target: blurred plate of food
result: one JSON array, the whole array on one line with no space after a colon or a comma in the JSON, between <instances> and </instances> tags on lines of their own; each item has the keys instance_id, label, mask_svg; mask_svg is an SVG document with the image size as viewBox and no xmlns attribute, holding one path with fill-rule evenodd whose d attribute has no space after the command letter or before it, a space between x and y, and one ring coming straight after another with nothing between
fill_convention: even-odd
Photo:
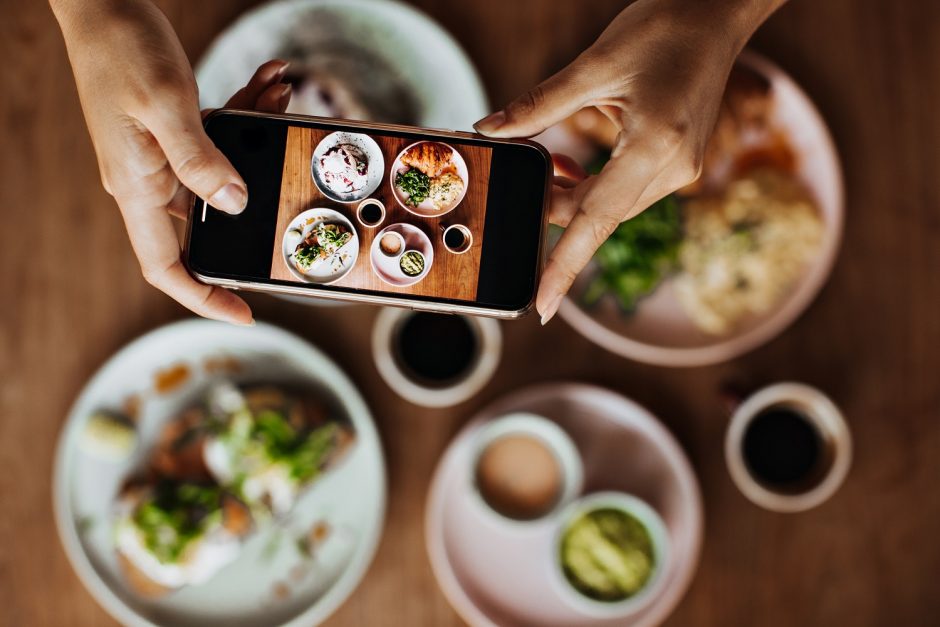
<instances>
[{"instance_id":1,"label":"blurred plate of food","mask_svg":"<svg viewBox=\"0 0 940 627\"><path fill-rule=\"evenodd\" d=\"M780 68L754 53L743 52L730 76L716 127L705 152L702 178L621 225L602 246L560 307L560 315L588 339L624 357L667 366L697 366L728 360L765 343L787 328L808 306L827 279L835 260L841 237L844 208L843 180L837 152L825 123L805 93ZM586 109L539 137L552 151L566 154L595 172L607 161L618 131L597 109Z\"/></svg>"},{"instance_id":2,"label":"blurred plate of food","mask_svg":"<svg viewBox=\"0 0 940 627\"><path fill-rule=\"evenodd\" d=\"M469 177L466 162L457 150L445 143L433 141L420 141L408 146L400 152L391 166L389 178L393 193L398 203L406 210L420 217L438 217L446 214L458 206L466 194Z\"/></svg>"},{"instance_id":3,"label":"blurred plate of food","mask_svg":"<svg viewBox=\"0 0 940 627\"><path fill-rule=\"evenodd\" d=\"M319 190L331 200L344 203L358 202L371 195L379 186L384 175L384 158L378 144L368 135L357 133L335 132L326 136L315 148L311 161L311 175Z\"/></svg>"},{"instance_id":4,"label":"blurred plate of food","mask_svg":"<svg viewBox=\"0 0 940 627\"><path fill-rule=\"evenodd\" d=\"M680 602L695 573L702 541L704 515L698 481L680 445L657 418L633 402L609 390L580 383L558 382L525 389L496 401L476 415L450 443L433 475L425 512L425 542L435 577L453 608L469 625L510 627L526 625L641 626L660 625ZM633 540L640 517L659 521L645 528L663 532L658 544L670 550L639 555ZM598 524L619 527L605 538L599 537L594 521L582 521L580 515L594 512L608 519Z\"/></svg>"},{"instance_id":5,"label":"blurred plate of food","mask_svg":"<svg viewBox=\"0 0 940 627\"><path fill-rule=\"evenodd\" d=\"M382 450L368 409L352 383L326 356L297 336L264 323L250 329L201 320L190 320L162 327L134 341L112 357L85 386L65 422L56 451L53 492L57 529L72 565L93 596L116 619L125 625L230 626L308 625L322 621L344 601L361 580L376 549L383 522L386 490Z\"/></svg>"},{"instance_id":6,"label":"blurred plate of food","mask_svg":"<svg viewBox=\"0 0 940 627\"><path fill-rule=\"evenodd\" d=\"M386 227L375 236L370 251L370 261L374 273L385 282L396 287L405 287L413 285L422 280L431 269L434 259L433 247L430 238L418 227L405 223L396 223Z\"/></svg>"},{"instance_id":7,"label":"blurred plate of food","mask_svg":"<svg viewBox=\"0 0 940 627\"><path fill-rule=\"evenodd\" d=\"M323 208L312 208L301 213L290 222L284 234L282 250L287 267L299 280L321 284L329 284L339 280L351 270L357 261L359 252L359 238L355 227L350 220L336 210Z\"/></svg>"},{"instance_id":8,"label":"blurred plate of food","mask_svg":"<svg viewBox=\"0 0 940 627\"><path fill-rule=\"evenodd\" d=\"M242 87L260 64L274 57L291 62L286 79L295 87L288 113L444 128L470 130L474 122L489 113L485 93L474 66L452 36L425 14L405 4L389 0L284 0L268 3L245 14L216 38L196 69L202 107L221 107L235 91Z\"/></svg>"}]
</instances>

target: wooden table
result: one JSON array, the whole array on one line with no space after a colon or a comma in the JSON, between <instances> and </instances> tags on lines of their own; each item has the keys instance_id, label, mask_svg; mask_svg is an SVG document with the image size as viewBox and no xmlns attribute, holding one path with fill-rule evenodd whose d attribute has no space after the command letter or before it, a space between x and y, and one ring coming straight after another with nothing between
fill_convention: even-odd
<instances>
[{"instance_id":1,"label":"wooden table","mask_svg":"<svg viewBox=\"0 0 940 627\"><path fill-rule=\"evenodd\" d=\"M358 234L358 258L350 270L330 285L360 289L442 297L474 301L477 293L492 150L483 147L458 144L457 153L464 161L468 175L466 194L458 205L443 215L419 216L409 212L396 198L390 183L392 169L397 173L403 166L395 166L397 156L413 142L406 138L376 135L374 139L383 156L385 165L380 185L369 197L382 203L386 211L385 219L374 228L367 227L357 220L356 209L358 203L341 203L328 198L316 185L311 174L311 159L319 143L331 135L329 130L295 127L289 127L287 136L272 260L270 278L297 282L297 277L289 267L282 246L284 234L299 214L312 209L333 209L348 219ZM432 266L421 280L406 286L407 278L397 267L397 261L388 262L374 241L387 228L404 235L405 247L423 252ZM464 225L471 233L472 245L459 255L448 251L443 244L443 231L451 225ZM394 285L381 278L376 264L383 264L385 277L398 282ZM323 214L310 213L307 221Z\"/></svg>"},{"instance_id":2,"label":"wooden table","mask_svg":"<svg viewBox=\"0 0 940 627\"><path fill-rule=\"evenodd\" d=\"M376 312L370 308L311 308L260 297L250 299L258 316L303 334L335 358L363 390L374 410L387 450L390 496L386 531L378 555L358 591L331 619L333 625L459 625L436 586L423 547L422 513L430 475L445 444L474 411L498 396L538 381L572 379L596 382L628 395L657 413L683 443L699 475L707 509L706 539L697 578L669 625L928 625L940 617L940 487L940 151L940 3L925 1L793 0L758 33L752 45L786 68L809 92L829 122L844 160L849 202L844 244L831 280L811 308L782 337L736 361L708 368L669 370L626 361L584 341L559 319L542 329L534 317L504 326L507 350L494 380L478 397L450 410L421 410L401 400L380 380L369 355L367 330ZM157 326L188 314L142 280L113 201L103 192L59 34L47 6L36 0L0 0L2 171L0 262L0 624L21 627L112 624L75 577L56 538L51 510L50 473L57 433L70 404L91 372L124 343ZM846 484L827 505L800 515L775 515L752 506L731 484L721 452L727 418L718 391L726 382L749 388L784 379L799 379L826 390L844 409L855 437L856 459ZM622 6L622 0L575 2L482 0L448 3L420 0L419 4L458 37L481 72L494 103L501 103L574 57ZM213 36L253 2L192 2L162 1L192 58L198 58Z\"/></svg>"}]
</instances>

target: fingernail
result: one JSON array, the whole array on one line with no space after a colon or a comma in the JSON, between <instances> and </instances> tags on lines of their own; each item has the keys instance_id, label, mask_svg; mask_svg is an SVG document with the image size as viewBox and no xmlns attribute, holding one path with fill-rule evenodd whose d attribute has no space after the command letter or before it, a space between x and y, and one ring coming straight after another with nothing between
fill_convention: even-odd
<instances>
[{"instance_id":1,"label":"fingernail","mask_svg":"<svg viewBox=\"0 0 940 627\"><path fill-rule=\"evenodd\" d=\"M501 127L506 122L506 115L504 111L500 110L491 114L474 124L474 128L479 132L485 134L495 131Z\"/></svg>"},{"instance_id":2,"label":"fingernail","mask_svg":"<svg viewBox=\"0 0 940 627\"><path fill-rule=\"evenodd\" d=\"M542 315L541 320L541 325L544 326L549 321L550 321L557 311L563 298L563 294L558 294L549 303Z\"/></svg>"},{"instance_id":3,"label":"fingernail","mask_svg":"<svg viewBox=\"0 0 940 627\"><path fill-rule=\"evenodd\" d=\"M283 61L281 66L279 68L275 73L275 78L279 81L285 74L287 70L290 66L290 61Z\"/></svg>"},{"instance_id":4,"label":"fingernail","mask_svg":"<svg viewBox=\"0 0 940 627\"><path fill-rule=\"evenodd\" d=\"M256 322L253 318L248 322L246 323L233 321L232 324L235 324L236 326L249 327L254 327L256 326Z\"/></svg>"},{"instance_id":5,"label":"fingernail","mask_svg":"<svg viewBox=\"0 0 940 627\"><path fill-rule=\"evenodd\" d=\"M247 192L243 186L233 183L229 183L224 186L209 198L209 204L230 214L240 214L244 209L247 202Z\"/></svg>"},{"instance_id":6,"label":"fingernail","mask_svg":"<svg viewBox=\"0 0 940 627\"><path fill-rule=\"evenodd\" d=\"M285 83L278 101L278 107L280 111L284 111L289 103L292 91L292 87L288 82L286 85Z\"/></svg>"}]
</instances>

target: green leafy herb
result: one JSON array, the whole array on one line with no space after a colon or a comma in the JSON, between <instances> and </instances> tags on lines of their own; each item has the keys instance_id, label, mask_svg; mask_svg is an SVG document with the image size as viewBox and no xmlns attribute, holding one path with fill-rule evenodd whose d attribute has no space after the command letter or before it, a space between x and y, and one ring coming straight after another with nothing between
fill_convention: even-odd
<instances>
[{"instance_id":1,"label":"green leafy herb","mask_svg":"<svg viewBox=\"0 0 940 627\"><path fill-rule=\"evenodd\" d=\"M659 201L639 215L621 224L598 250L593 259L599 270L583 294L583 302L588 305L596 304L605 294L611 293L625 311L633 311L640 299L654 290L666 275L675 269L682 236L680 212L677 199L671 195Z\"/></svg>"},{"instance_id":2,"label":"green leafy herb","mask_svg":"<svg viewBox=\"0 0 940 627\"><path fill-rule=\"evenodd\" d=\"M410 206L418 206L428 197L430 190L430 178L422 172L414 167L404 172L399 172L396 177L394 184L410 197L406 200Z\"/></svg>"},{"instance_id":3,"label":"green leafy herb","mask_svg":"<svg viewBox=\"0 0 940 627\"><path fill-rule=\"evenodd\" d=\"M144 537L145 546L163 563L177 562L190 542L203 534L210 524L221 519L221 506L222 490L215 486L207 486L191 483L177 483L165 481L157 485L152 498L140 504L134 514L133 521Z\"/></svg>"},{"instance_id":4,"label":"green leafy herb","mask_svg":"<svg viewBox=\"0 0 940 627\"><path fill-rule=\"evenodd\" d=\"M321 249L319 246L305 245L300 245L294 253L294 259L298 267L299 267L303 270L308 270L312 265L320 256Z\"/></svg>"}]
</instances>

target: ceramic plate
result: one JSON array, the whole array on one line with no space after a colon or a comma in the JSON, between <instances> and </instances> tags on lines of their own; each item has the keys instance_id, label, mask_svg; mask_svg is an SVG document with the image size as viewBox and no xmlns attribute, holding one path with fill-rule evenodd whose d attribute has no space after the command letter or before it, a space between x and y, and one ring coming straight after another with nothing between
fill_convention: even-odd
<instances>
[{"instance_id":1,"label":"ceramic plate","mask_svg":"<svg viewBox=\"0 0 940 627\"><path fill-rule=\"evenodd\" d=\"M427 127L472 130L472 124L489 112L484 89L472 64L455 40L439 25L423 13L403 3L386 0L283 0L269 3L246 13L218 36L195 69L202 107L220 107L239 89L243 87L259 65L281 54L287 34L302 20L333 24L332 29L308 34L307 44L315 47L317 37L328 43L337 39L354 42L381 59L396 72L416 100L418 111L418 124Z\"/></svg>"},{"instance_id":2,"label":"ceramic plate","mask_svg":"<svg viewBox=\"0 0 940 627\"><path fill-rule=\"evenodd\" d=\"M415 284L423 279L428 273L433 265L434 257L433 247L429 237L419 228L406 223L396 223L386 227L376 234L370 250L370 260L374 273L388 284L399 287L406 287ZM397 232L403 236L405 244L404 250L418 250L425 258L425 267L422 273L413 277L407 275L400 269L399 258L391 258L383 254L379 247L382 235L390 231Z\"/></svg>"},{"instance_id":3,"label":"ceramic plate","mask_svg":"<svg viewBox=\"0 0 940 627\"><path fill-rule=\"evenodd\" d=\"M335 201L345 203L357 202L369 197L379 186L385 171L384 158L376 141L367 135L358 133L335 132L326 136L315 148L311 162L311 175L319 190L326 196ZM325 182L319 165L319 161L329 149L340 144L351 144L363 152L367 160L368 166L365 185L361 190L348 193L339 193L332 190Z\"/></svg>"},{"instance_id":4,"label":"ceramic plate","mask_svg":"<svg viewBox=\"0 0 940 627\"><path fill-rule=\"evenodd\" d=\"M604 302L591 309L582 308L575 300L566 297L560 308L560 315L584 336L606 349L632 359L667 366L700 366L728 360L768 342L788 327L809 305L828 277L835 260L841 238L844 208L843 180L838 155L826 125L811 101L795 82L777 66L754 53L744 52L738 62L769 78L774 99L774 124L785 131L797 156L797 177L815 198L825 225L823 240L817 255L791 293L768 313L754 318L729 335L715 336L699 330L684 312L668 280L642 301L633 316L624 316L614 302Z\"/></svg>"},{"instance_id":5,"label":"ceramic plate","mask_svg":"<svg viewBox=\"0 0 940 627\"><path fill-rule=\"evenodd\" d=\"M422 217L438 217L446 214L458 206L465 196L469 185L469 177L466 162L457 150L444 142L417 142L406 147L398 154L391 167L389 175L389 181L393 194L401 207L413 214ZM402 191L396 183L397 175L410 169L401 160L403 155L412 148L422 143L437 143L445 146L451 150L451 159L456 175L464 181L464 188L454 201L447 205L440 208L436 207L430 200L426 199L416 206L409 204L407 194Z\"/></svg>"},{"instance_id":6,"label":"ceramic plate","mask_svg":"<svg viewBox=\"0 0 940 627\"><path fill-rule=\"evenodd\" d=\"M338 281L352 269L358 259L359 249L359 240L356 228L350 220L336 210L322 208L314 208L302 212L289 223L282 238L282 251L285 263L293 275L303 281L325 285ZM324 223L342 223L352 232L352 238L328 258L315 263L305 271L295 264L293 257L297 244L315 228ZM290 232L298 230L302 233L299 238Z\"/></svg>"},{"instance_id":7,"label":"ceramic plate","mask_svg":"<svg viewBox=\"0 0 940 627\"><path fill-rule=\"evenodd\" d=\"M386 492L382 450L368 409L355 387L330 359L299 337L267 324L244 328L203 320L189 320L162 327L139 338L115 354L90 380L73 406L60 435L54 467L54 507L59 536L78 575L97 601L120 623L133 626L212 627L268 627L274 625L308 626L323 620L345 600L361 580L376 549L382 528ZM238 381L288 381L317 388L334 399L356 430L356 441L347 458L305 493L287 517L256 532L243 546L239 558L203 585L187 587L155 600L138 597L125 583L114 553L109 513L120 485L143 461L164 423L201 396L210 382L222 377ZM139 405L138 424L140 443L130 460L108 463L85 453L78 444L87 419L96 410L121 408L134 398ZM297 550L297 536L321 521L331 530L313 562ZM189 373L174 390L158 394L154 384L156 373L182 369Z\"/></svg>"},{"instance_id":8,"label":"ceramic plate","mask_svg":"<svg viewBox=\"0 0 940 627\"><path fill-rule=\"evenodd\" d=\"M614 392L581 383L555 383L527 389L496 402L477 415L452 441L434 474L426 508L426 545L436 578L448 600L461 617L471 625L511 627L527 625L554 626L586 625L608 627L659 625L679 603L694 575L702 540L703 512L697 480L681 447L658 420L641 407ZM595 619L576 610L564 601L553 582L554 542L561 514L534 522L503 524L482 504L473 485L472 462L476 453L473 445L481 425L494 418L516 412L532 413L552 419L572 437L584 461L584 493L612 490L627 492L647 501L662 516L668 530L671 550L664 572L665 582L659 593L645 609L629 618Z\"/></svg>"}]
</instances>

